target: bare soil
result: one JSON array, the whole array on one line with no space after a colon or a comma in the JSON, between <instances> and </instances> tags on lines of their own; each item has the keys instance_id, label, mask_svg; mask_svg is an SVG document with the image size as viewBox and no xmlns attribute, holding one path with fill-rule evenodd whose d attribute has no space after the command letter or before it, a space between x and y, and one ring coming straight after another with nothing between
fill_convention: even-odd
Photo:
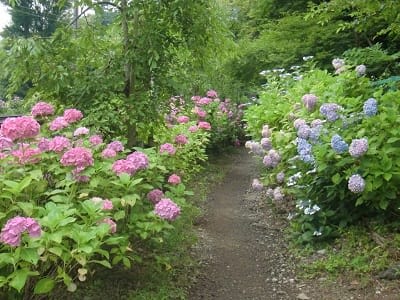
<instances>
[{"instance_id":1,"label":"bare soil","mask_svg":"<svg viewBox=\"0 0 400 300\"><path fill-rule=\"evenodd\" d=\"M267 203L263 194L250 189L251 180L256 177L259 165L243 148L234 154L220 159L219 164L226 173L223 181L212 188L205 205L205 215L199 220L198 233L200 241L193 250L194 255L201 265L201 269L190 291L189 300L212 299L235 300L302 299L329 300L362 299L369 300L388 299L392 300L400 299L400 281L382 281L372 278L367 286L363 285L351 278L341 278L334 282L325 277L309 280L299 278L299 263L289 252L288 245L284 231L287 226L286 214L278 214L271 205Z\"/></svg>"}]
</instances>

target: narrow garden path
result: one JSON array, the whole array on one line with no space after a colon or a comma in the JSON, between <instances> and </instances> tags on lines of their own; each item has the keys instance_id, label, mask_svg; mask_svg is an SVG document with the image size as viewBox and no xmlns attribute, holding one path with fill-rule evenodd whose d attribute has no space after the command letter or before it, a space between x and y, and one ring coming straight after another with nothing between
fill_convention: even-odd
<instances>
[{"instance_id":1,"label":"narrow garden path","mask_svg":"<svg viewBox=\"0 0 400 300\"><path fill-rule=\"evenodd\" d=\"M324 299L367 299L400 299L392 295L385 296L374 288L363 289L358 286L340 282L335 284L324 278L307 281L296 279L296 270L295 259L289 254L287 242L284 237L284 230L286 226L285 216L277 214L270 205L266 203L262 193L251 190L250 185L251 181L257 174L258 165L255 161L244 149L240 149L236 154L226 157L219 163L226 173L222 182L215 185L208 195L204 216L199 225L200 242L194 250L194 255L200 260L201 270L192 288L188 300L206 299L237 300L313 299L317 300Z\"/></svg>"}]
</instances>

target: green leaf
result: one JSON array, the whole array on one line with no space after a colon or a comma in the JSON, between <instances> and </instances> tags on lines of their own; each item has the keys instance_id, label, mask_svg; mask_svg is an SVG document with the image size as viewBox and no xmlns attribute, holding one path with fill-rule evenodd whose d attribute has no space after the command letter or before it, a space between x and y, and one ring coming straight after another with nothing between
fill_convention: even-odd
<instances>
[{"instance_id":1,"label":"green leaf","mask_svg":"<svg viewBox=\"0 0 400 300\"><path fill-rule=\"evenodd\" d=\"M18 201L17 206L22 209L25 215L30 216L32 215L34 207L32 203L26 202L19 202Z\"/></svg>"},{"instance_id":2,"label":"green leaf","mask_svg":"<svg viewBox=\"0 0 400 300\"><path fill-rule=\"evenodd\" d=\"M76 221L76 218L72 217L69 217L65 218L59 222L59 226L64 226L68 224L72 223Z\"/></svg>"},{"instance_id":3,"label":"green leaf","mask_svg":"<svg viewBox=\"0 0 400 300\"><path fill-rule=\"evenodd\" d=\"M9 277L12 277L12 279L9 284L9 285L15 289L19 292L21 291L25 284L28 277L28 276L33 275L38 275L40 274L36 271L30 271L29 269L25 268L23 269L17 270L12 273Z\"/></svg>"},{"instance_id":4,"label":"green leaf","mask_svg":"<svg viewBox=\"0 0 400 300\"><path fill-rule=\"evenodd\" d=\"M130 260L126 257L124 257L123 256L122 261L125 267L126 266L127 268L131 268L131 264Z\"/></svg>"},{"instance_id":5,"label":"green leaf","mask_svg":"<svg viewBox=\"0 0 400 300\"><path fill-rule=\"evenodd\" d=\"M121 183L125 184L123 185L128 185L130 181L131 178L129 174L125 173L120 174L119 176Z\"/></svg>"},{"instance_id":6,"label":"green leaf","mask_svg":"<svg viewBox=\"0 0 400 300\"><path fill-rule=\"evenodd\" d=\"M36 248L21 248L20 254L20 258L25 261L32 263L32 264L36 265L39 259L39 256Z\"/></svg>"},{"instance_id":7,"label":"green leaf","mask_svg":"<svg viewBox=\"0 0 400 300\"><path fill-rule=\"evenodd\" d=\"M91 260L90 262L96 263L108 268L111 269L112 267L109 261L105 260Z\"/></svg>"},{"instance_id":8,"label":"green leaf","mask_svg":"<svg viewBox=\"0 0 400 300\"><path fill-rule=\"evenodd\" d=\"M339 173L336 173L333 177L332 175L332 179L331 177L333 183L335 184L339 184L341 180L341 177Z\"/></svg>"},{"instance_id":9,"label":"green leaf","mask_svg":"<svg viewBox=\"0 0 400 300\"><path fill-rule=\"evenodd\" d=\"M47 278L43 278L36 283L34 290L34 294L44 294L48 293L53 289L55 285L55 281L53 279Z\"/></svg>"},{"instance_id":10,"label":"green leaf","mask_svg":"<svg viewBox=\"0 0 400 300\"><path fill-rule=\"evenodd\" d=\"M386 181L390 181L391 177L392 179L392 174L390 173L385 173L383 176Z\"/></svg>"},{"instance_id":11,"label":"green leaf","mask_svg":"<svg viewBox=\"0 0 400 300\"><path fill-rule=\"evenodd\" d=\"M121 210L117 212L114 214L114 219L117 221L123 219L125 216L125 211L123 210Z\"/></svg>"},{"instance_id":12,"label":"green leaf","mask_svg":"<svg viewBox=\"0 0 400 300\"><path fill-rule=\"evenodd\" d=\"M60 247L52 247L48 249L48 251L60 257L61 257L63 251L62 250Z\"/></svg>"}]
</instances>

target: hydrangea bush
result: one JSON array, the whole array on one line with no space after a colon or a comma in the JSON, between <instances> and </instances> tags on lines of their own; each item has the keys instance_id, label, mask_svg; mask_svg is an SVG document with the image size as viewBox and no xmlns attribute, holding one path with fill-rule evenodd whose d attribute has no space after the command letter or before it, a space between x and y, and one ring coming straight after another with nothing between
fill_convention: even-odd
<instances>
[{"instance_id":1,"label":"hydrangea bush","mask_svg":"<svg viewBox=\"0 0 400 300\"><path fill-rule=\"evenodd\" d=\"M265 88L258 104L248 108L245 114L248 133L253 139L245 143L250 152L263 161L266 167L261 176L261 183L256 185L257 190L261 185L266 189L268 198L277 203L285 203L294 234L301 243L333 237L337 232L337 228L365 220L389 220L397 215L400 204L399 196L400 164L400 133L398 126L400 119L400 91L386 90L374 84L360 72L366 73L364 68L347 66L343 59L334 59L333 63L334 72L313 69L303 74L302 79L283 84L271 84ZM280 159L271 159L270 150L278 153ZM268 128L268 142L266 139L265 128Z\"/></svg>"},{"instance_id":2,"label":"hydrangea bush","mask_svg":"<svg viewBox=\"0 0 400 300\"><path fill-rule=\"evenodd\" d=\"M96 265L111 268L115 265L122 264L127 267L141 259L141 253L136 244L142 245L160 243L166 238L174 223L189 206L185 198L192 193L187 191L184 184L192 169L196 170L198 162L206 159L205 150L209 137L208 126L196 124L196 130L189 130L196 122L190 123L188 119L182 118L175 124L166 129L160 128L157 138L160 143L156 147L125 149L123 141L116 140L106 143L98 133L79 124L85 119L81 111L71 108L67 109L60 115L56 117L54 106L41 101L32 108L31 115L5 119L0 130L0 186L2 191L0 195L0 250L0 291L10 295L14 292L26 295L50 293L57 284L63 284L72 293L81 282L88 279Z\"/></svg>"}]
</instances>

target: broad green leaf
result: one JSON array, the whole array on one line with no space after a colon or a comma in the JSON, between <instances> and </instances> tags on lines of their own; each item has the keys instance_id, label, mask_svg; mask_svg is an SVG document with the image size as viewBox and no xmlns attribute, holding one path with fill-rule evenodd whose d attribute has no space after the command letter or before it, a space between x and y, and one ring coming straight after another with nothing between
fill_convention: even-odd
<instances>
[{"instance_id":1,"label":"broad green leaf","mask_svg":"<svg viewBox=\"0 0 400 300\"><path fill-rule=\"evenodd\" d=\"M26 248L22 247L20 253L20 258L25 261L29 262L35 265L36 265L39 259L39 256L36 248Z\"/></svg>"},{"instance_id":2,"label":"broad green leaf","mask_svg":"<svg viewBox=\"0 0 400 300\"><path fill-rule=\"evenodd\" d=\"M25 284L28 277L28 276L32 275L38 275L40 274L36 271L30 271L29 269L23 268L25 269L20 269L15 271L11 274L10 274L9 278L12 278L9 284L9 285L15 289L19 292L22 290Z\"/></svg>"},{"instance_id":3,"label":"broad green leaf","mask_svg":"<svg viewBox=\"0 0 400 300\"><path fill-rule=\"evenodd\" d=\"M48 278L44 278L40 280L39 280L35 286L34 290L34 294L44 294L48 293L53 289L55 285L55 281L52 279Z\"/></svg>"}]
</instances>

